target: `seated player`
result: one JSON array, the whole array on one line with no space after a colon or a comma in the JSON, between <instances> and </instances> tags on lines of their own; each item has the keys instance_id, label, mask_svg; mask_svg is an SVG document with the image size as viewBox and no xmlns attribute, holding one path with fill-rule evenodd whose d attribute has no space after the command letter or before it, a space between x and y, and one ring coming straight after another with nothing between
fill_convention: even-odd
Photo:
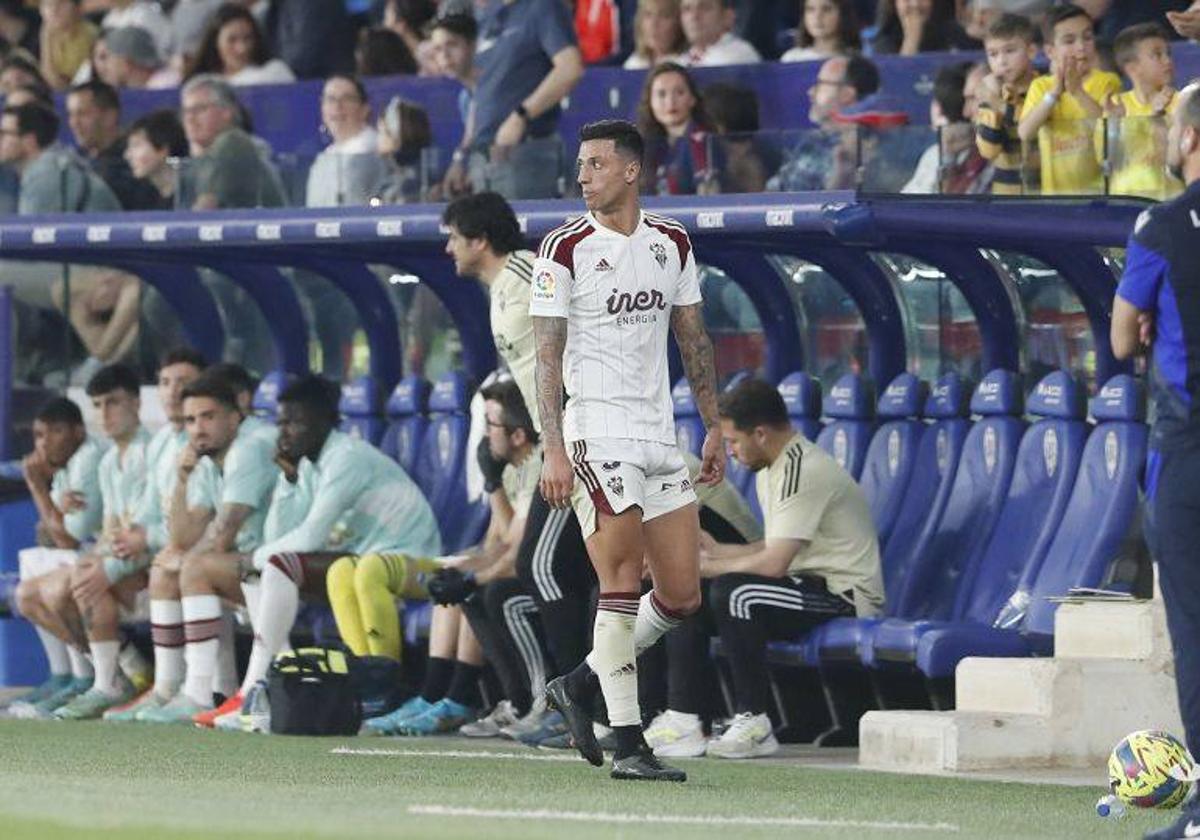
<instances>
[{"instance_id":1,"label":"seated player","mask_svg":"<svg viewBox=\"0 0 1200 840\"><path fill-rule=\"evenodd\" d=\"M735 458L756 472L756 489L764 514L765 540L747 545L721 545L706 539L701 550L701 576L709 580L709 604L732 670L736 715L727 730L707 747L707 755L726 758L746 758L767 755L779 750L768 715L769 681L766 653L768 639L792 639L838 616L871 616L879 613L884 601L877 536L865 498L859 486L828 454L791 428L783 399L774 387L760 380L747 380L722 397L720 409L722 433Z\"/></svg>"},{"instance_id":2,"label":"seated player","mask_svg":"<svg viewBox=\"0 0 1200 840\"><path fill-rule=\"evenodd\" d=\"M327 569L344 556L434 557L440 553L440 536L430 507L418 487L396 463L365 442L337 431L339 390L336 385L318 376L307 376L288 386L280 395L275 460L281 470L272 493L261 544L252 551L207 555L185 565L181 579L183 597L209 595L242 602L241 580L260 576L257 595L245 599L256 638L241 691L243 698L266 674L272 659L285 648L303 596L324 602ZM244 721L239 712L217 717L217 726L235 727ZM403 592L416 580L417 568L405 566Z\"/></svg>"},{"instance_id":3,"label":"seated player","mask_svg":"<svg viewBox=\"0 0 1200 840\"><path fill-rule=\"evenodd\" d=\"M40 409L33 422L34 450L22 460L22 472L39 516L36 528L38 547L20 551L20 583L15 594L20 613L33 623L48 660L49 679L10 705L8 711L14 717L34 717L36 706L65 692L75 697L91 686L92 668L81 650L68 646L69 630L60 623L55 613L44 608L41 588L50 572L74 564L78 549L95 538L102 524L98 464L107 448L106 443L88 436L80 408L68 398L54 398Z\"/></svg>"},{"instance_id":4,"label":"seated player","mask_svg":"<svg viewBox=\"0 0 1200 840\"><path fill-rule=\"evenodd\" d=\"M244 418L243 423L248 424L243 431L250 430L263 436L274 446L277 436L276 426L253 413L253 398L260 382L240 364L223 362L210 366L209 371L229 384L234 390L238 408Z\"/></svg>"}]
</instances>

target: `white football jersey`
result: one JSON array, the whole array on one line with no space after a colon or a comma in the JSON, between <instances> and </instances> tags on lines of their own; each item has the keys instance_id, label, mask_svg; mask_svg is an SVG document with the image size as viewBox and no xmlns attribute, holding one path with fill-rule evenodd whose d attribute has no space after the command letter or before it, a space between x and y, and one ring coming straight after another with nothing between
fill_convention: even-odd
<instances>
[{"instance_id":1,"label":"white football jersey","mask_svg":"<svg viewBox=\"0 0 1200 840\"><path fill-rule=\"evenodd\" d=\"M611 438L675 443L667 350L672 307L701 303L696 264L689 237L680 222L644 211L631 237L600 225L590 213L559 227L544 238L534 268L529 310L532 316L568 318L568 327L564 361L564 383L568 396L563 428L565 441Z\"/></svg>"}]
</instances>

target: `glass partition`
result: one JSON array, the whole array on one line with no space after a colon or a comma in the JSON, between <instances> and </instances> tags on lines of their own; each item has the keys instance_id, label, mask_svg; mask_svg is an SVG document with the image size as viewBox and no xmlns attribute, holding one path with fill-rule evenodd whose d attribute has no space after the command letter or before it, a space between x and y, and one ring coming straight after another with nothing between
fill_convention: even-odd
<instances>
[{"instance_id":1,"label":"glass partition","mask_svg":"<svg viewBox=\"0 0 1200 840\"><path fill-rule=\"evenodd\" d=\"M748 371L761 376L765 370L766 345L758 315L748 296L728 274L712 266L700 264L699 269L705 323L714 346L714 356L718 381L722 381L739 371Z\"/></svg>"},{"instance_id":2,"label":"glass partition","mask_svg":"<svg viewBox=\"0 0 1200 840\"><path fill-rule=\"evenodd\" d=\"M767 258L784 278L792 303L804 348L805 371L828 385L846 373L863 373L869 369L868 344L865 324L859 309L843 286L821 267L796 257L774 255Z\"/></svg>"},{"instance_id":3,"label":"glass partition","mask_svg":"<svg viewBox=\"0 0 1200 840\"><path fill-rule=\"evenodd\" d=\"M416 375L433 381L447 372L463 370L464 363L462 340L455 322L438 297L417 275L401 267L377 264L369 266L384 285L395 312L404 354L403 371L405 375ZM365 359L365 335L357 335L355 347L355 359ZM477 281L463 279L464 284ZM355 373L366 373L365 367Z\"/></svg>"}]
</instances>

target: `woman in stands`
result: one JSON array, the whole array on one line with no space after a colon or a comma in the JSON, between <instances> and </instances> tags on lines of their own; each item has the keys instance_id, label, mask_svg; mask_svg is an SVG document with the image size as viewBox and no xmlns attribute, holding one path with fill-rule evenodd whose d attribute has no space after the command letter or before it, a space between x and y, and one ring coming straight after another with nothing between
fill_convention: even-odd
<instances>
[{"instance_id":1,"label":"woman in stands","mask_svg":"<svg viewBox=\"0 0 1200 840\"><path fill-rule=\"evenodd\" d=\"M796 44L781 56L780 62L795 62L827 59L836 55L843 55L858 51L861 47L860 27L853 0L804 0L800 25L796 29Z\"/></svg>"},{"instance_id":2,"label":"woman in stands","mask_svg":"<svg viewBox=\"0 0 1200 840\"><path fill-rule=\"evenodd\" d=\"M877 34L870 45L876 54L895 54L910 56L925 52L978 49L982 46L967 35L956 19L955 0L883 0L878 5Z\"/></svg>"},{"instance_id":3,"label":"woman in stands","mask_svg":"<svg viewBox=\"0 0 1200 840\"><path fill-rule=\"evenodd\" d=\"M716 176L718 168L712 159L716 146L711 133L701 94L687 70L678 64L668 62L657 65L647 76L638 107L638 127L646 146L642 189L645 193L663 195L712 194L720 191Z\"/></svg>"},{"instance_id":4,"label":"woman in stands","mask_svg":"<svg viewBox=\"0 0 1200 840\"><path fill-rule=\"evenodd\" d=\"M662 62L675 60L687 50L687 43L681 27L679 0L639 0L634 23L635 49L623 65L627 69L647 69Z\"/></svg>"},{"instance_id":5,"label":"woman in stands","mask_svg":"<svg viewBox=\"0 0 1200 840\"><path fill-rule=\"evenodd\" d=\"M179 170L170 162L172 158L183 158L187 156L189 148L185 133L178 117L173 110L163 109L142 116L133 123L128 132L125 156L134 177L148 181L156 189L161 199L158 209L174 209Z\"/></svg>"},{"instance_id":6,"label":"woman in stands","mask_svg":"<svg viewBox=\"0 0 1200 840\"><path fill-rule=\"evenodd\" d=\"M296 80L292 70L280 59L272 58L258 22L245 7L234 3L224 3L214 14L194 61L188 69L185 80L196 75L210 73L220 75L231 84L238 86L285 83Z\"/></svg>"},{"instance_id":7,"label":"woman in stands","mask_svg":"<svg viewBox=\"0 0 1200 840\"><path fill-rule=\"evenodd\" d=\"M322 126L333 142L318 155L309 171L306 198L307 207L364 206L377 194L388 173L387 164L377 153L379 134L370 124L370 106L365 89L360 81L353 77L339 74L330 77L324 84L321 97Z\"/></svg>"},{"instance_id":8,"label":"woman in stands","mask_svg":"<svg viewBox=\"0 0 1200 840\"><path fill-rule=\"evenodd\" d=\"M378 122L378 138L377 149L381 159L389 170L373 203L394 204L414 203L422 200L424 183L434 183L433 173L426 172L424 151L433 145L433 141L429 116L421 106L397 96L392 98Z\"/></svg>"}]
</instances>

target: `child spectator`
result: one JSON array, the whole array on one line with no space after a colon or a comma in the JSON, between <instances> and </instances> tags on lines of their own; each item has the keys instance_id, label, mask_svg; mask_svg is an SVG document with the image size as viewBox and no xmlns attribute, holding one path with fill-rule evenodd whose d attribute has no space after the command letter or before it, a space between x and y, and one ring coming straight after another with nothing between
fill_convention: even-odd
<instances>
[{"instance_id":1,"label":"child spectator","mask_svg":"<svg viewBox=\"0 0 1200 840\"><path fill-rule=\"evenodd\" d=\"M42 23L40 48L41 72L47 82L56 90L63 90L70 85L77 71L90 57L93 45L98 36L98 29L83 17L78 0L41 0Z\"/></svg>"},{"instance_id":2,"label":"child spectator","mask_svg":"<svg viewBox=\"0 0 1200 840\"><path fill-rule=\"evenodd\" d=\"M976 194L985 191L989 181L988 162L976 151L973 128L965 113L965 86L973 64L968 63L945 65L939 69L934 82L933 100L930 105L930 125L938 131L937 142L927 148L921 157L913 175L900 191L904 193Z\"/></svg>"},{"instance_id":3,"label":"child spectator","mask_svg":"<svg viewBox=\"0 0 1200 840\"><path fill-rule=\"evenodd\" d=\"M877 34L871 44L876 54L896 54L909 56L921 53L978 48L978 43L971 40L956 20L954 0L882 0L878 7Z\"/></svg>"},{"instance_id":4,"label":"child spectator","mask_svg":"<svg viewBox=\"0 0 1200 840\"><path fill-rule=\"evenodd\" d=\"M1034 80L1030 87L1021 113L1018 131L1023 143L1037 139L1040 157L1042 193L1047 194L1086 194L1100 192L1103 185L1101 167L1094 148L1093 135L1096 121L1103 116L1103 102L1122 89L1120 79L1115 74L1097 69L1098 58L1092 18L1079 6L1068 4L1055 8L1048 14L1045 33L1047 54L1051 61L1051 72Z\"/></svg>"},{"instance_id":5,"label":"child spectator","mask_svg":"<svg viewBox=\"0 0 1200 840\"><path fill-rule=\"evenodd\" d=\"M770 174L778 169L780 158L777 144L767 142L758 134L760 126L758 97L753 90L725 82L717 82L707 86L702 93L712 131L719 135L722 164L720 179L724 191L740 193L763 192Z\"/></svg>"},{"instance_id":6,"label":"child spectator","mask_svg":"<svg viewBox=\"0 0 1200 840\"><path fill-rule=\"evenodd\" d=\"M681 26L679 0L639 0L634 26L635 48L624 64L625 69L646 69L664 61L677 61L688 45Z\"/></svg>"},{"instance_id":7,"label":"child spectator","mask_svg":"<svg viewBox=\"0 0 1200 840\"><path fill-rule=\"evenodd\" d=\"M378 196L372 198L372 204L403 204L421 201L427 173L423 165L423 151L434 144L428 114L422 107L397 96L392 99L378 121L378 152L390 170L383 183Z\"/></svg>"},{"instance_id":8,"label":"child spectator","mask_svg":"<svg viewBox=\"0 0 1200 840\"><path fill-rule=\"evenodd\" d=\"M438 75L454 79L464 86L458 101L459 113L464 126L467 122L476 81L475 72L473 64L478 30L474 17L468 14L456 14L439 18L432 27L429 40L432 46L432 52Z\"/></svg>"},{"instance_id":9,"label":"child spectator","mask_svg":"<svg viewBox=\"0 0 1200 840\"><path fill-rule=\"evenodd\" d=\"M160 197L156 210L174 209L177 189L178 172L171 159L182 159L188 155L188 142L178 116L171 110L163 109L146 114L135 121L129 129L125 152L125 158L134 176L152 185Z\"/></svg>"},{"instance_id":10,"label":"child spectator","mask_svg":"<svg viewBox=\"0 0 1200 840\"><path fill-rule=\"evenodd\" d=\"M826 59L836 55L848 54L861 48L858 18L852 0L804 0L802 6L802 17L800 25L796 29L796 44L779 59L783 62L793 62Z\"/></svg>"},{"instance_id":11,"label":"child spectator","mask_svg":"<svg viewBox=\"0 0 1200 840\"><path fill-rule=\"evenodd\" d=\"M751 44L733 34L736 14L731 0L682 0L680 7L681 23L689 47L681 62L688 66L718 66L757 63L761 61L761 56Z\"/></svg>"},{"instance_id":12,"label":"child spectator","mask_svg":"<svg viewBox=\"0 0 1200 840\"><path fill-rule=\"evenodd\" d=\"M359 35L355 55L356 74L362 77L368 77L402 75L411 75L418 72L418 64L406 45L404 39L394 31L386 28L363 29Z\"/></svg>"},{"instance_id":13,"label":"child spectator","mask_svg":"<svg viewBox=\"0 0 1200 840\"><path fill-rule=\"evenodd\" d=\"M988 29L984 42L990 73L980 86L978 108L975 118L977 145L981 155L993 164L992 193L1004 195L1022 194L1038 188L1037 151L1031 144L1024 155L1018 129L1018 117L1036 73L1033 62L1037 52L1035 28L1027 18L1006 14L996 19Z\"/></svg>"},{"instance_id":14,"label":"child spectator","mask_svg":"<svg viewBox=\"0 0 1200 840\"><path fill-rule=\"evenodd\" d=\"M1165 116L1174 112L1175 105L1174 68L1166 32L1158 23L1143 23L1127 28L1117 36L1114 47L1117 64L1133 85L1131 90L1111 96L1106 104L1107 151L1112 170L1109 193L1164 199L1177 193L1183 185L1167 176L1165 167L1167 131Z\"/></svg>"},{"instance_id":15,"label":"child spectator","mask_svg":"<svg viewBox=\"0 0 1200 840\"><path fill-rule=\"evenodd\" d=\"M120 128L120 103L115 89L101 81L96 80L72 87L65 100L69 127L78 148L93 171L105 181L126 210L149 210L158 203L155 191L134 177L124 157L125 141Z\"/></svg>"},{"instance_id":16,"label":"child spectator","mask_svg":"<svg viewBox=\"0 0 1200 840\"><path fill-rule=\"evenodd\" d=\"M186 75L187 80L202 74L220 75L233 86L283 83L295 81L295 76L287 64L271 56L262 31L256 19L247 9L234 3L226 3L219 8L211 21L194 62Z\"/></svg>"},{"instance_id":17,"label":"child spectator","mask_svg":"<svg viewBox=\"0 0 1200 840\"><path fill-rule=\"evenodd\" d=\"M660 64L647 75L638 108L638 126L646 144L646 158L642 169L643 191L653 194L685 195L718 192L712 159L713 139L710 135L701 95L692 78L682 66L670 62Z\"/></svg>"}]
</instances>

